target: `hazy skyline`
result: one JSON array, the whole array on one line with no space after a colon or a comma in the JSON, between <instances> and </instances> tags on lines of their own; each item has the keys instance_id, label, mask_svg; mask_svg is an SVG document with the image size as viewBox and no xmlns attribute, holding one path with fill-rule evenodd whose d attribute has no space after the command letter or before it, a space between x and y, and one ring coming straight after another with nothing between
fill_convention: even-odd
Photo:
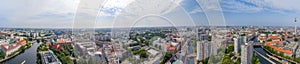
<instances>
[{"instance_id":1,"label":"hazy skyline","mask_svg":"<svg viewBox=\"0 0 300 64\"><path fill-rule=\"evenodd\" d=\"M72 27L75 15L80 15L84 17L83 21L94 21L93 17L97 17L91 14L98 14L97 20L96 24L98 28L104 28L111 27L116 16L122 13L125 8L129 8L131 7L126 5L133 2L137 0L108 0L100 7L101 11L99 8L92 9L86 8L90 11L77 11L80 0L30 0L26 1L12 0L2 0L0 3L0 27L51 27L49 28L56 27ZM233 26L253 25L256 26L293 26L294 18L300 18L300 8L300 4L298 4L299 0L279 1L281 0L258 0L260 1L254 0L219 0L220 5L222 9L226 23L226 25ZM146 5L141 4L140 6L144 6L145 10L135 9L129 9L137 12L140 11L147 12L163 14L167 15L174 17L174 19L182 15L176 13L177 10L182 12L181 7L190 15L193 21L198 25L207 25L208 23L207 17L205 15L196 0L170 0L179 6L173 6L167 9L170 11L165 11L161 13L161 11L166 8L162 7L157 7L162 9L156 10L149 10ZM172 25L167 22L158 18L147 18L140 20L146 22L137 23L137 26L153 26ZM181 23L185 23L184 21L190 18L179 18L177 22ZM93 5L87 4L87 6L96 6L98 5ZM155 3L165 3L160 1ZM83 7L86 5L80 5ZM299 23L296 24L300 25ZM96 1L92 0L90 1Z\"/></svg>"}]
</instances>

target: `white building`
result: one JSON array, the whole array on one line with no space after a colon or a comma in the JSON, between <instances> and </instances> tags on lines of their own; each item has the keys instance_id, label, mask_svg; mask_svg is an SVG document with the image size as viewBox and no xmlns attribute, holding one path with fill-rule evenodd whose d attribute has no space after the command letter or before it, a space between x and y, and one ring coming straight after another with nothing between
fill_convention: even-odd
<instances>
[{"instance_id":1,"label":"white building","mask_svg":"<svg viewBox=\"0 0 300 64\"><path fill-rule=\"evenodd\" d=\"M153 41L152 45L156 48L160 50L162 50L166 51L168 50L164 49L163 45L166 41L163 39L158 38L157 40Z\"/></svg>"},{"instance_id":2,"label":"white building","mask_svg":"<svg viewBox=\"0 0 300 64\"><path fill-rule=\"evenodd\" d=\"M240 45L238 41L238 38L233 38L234 42L234 51L235 53L239 53L239 49L240 49L239 45Z\"/></svg>"},{"instance_id":3,"label":"white building","mask_svg":"<svg viewBox=\"0 0 300 64\"><path fill-rule=\"evenodd\" d=\"M7 54L5 55L9 55L14 52L18 50L18 49L22 46L16 43L12 43L14 44L2 44L1 46L1 50L5 52Z\"/></svg>"},{"instance_id":4,"label":"white building","mask_svg":"<svg viewBox=\"0 0 300 64\"><path fill-rule=\"evenodd\" d=\"M93 55L94 55L94 54L96 51L95 47L96 49L95 43L91 42L77 42L79 43L75 43L75 47L77 48L77 52L75 53L78 53L79 57L80 56Z\"/></svg>"},{"instance_id":5,"label":"white building","mask_svg":"<svg viewBox=\"0 0 300 64\"><path fill-rule=\"evenodd\" d=\"M252 64L251 59L252 61L253 55L253 48L252 41L250 42L244 44L246 45L241 45L241 64Z\"/></svg>"},{"instance_id":6,"label":"white building","mask_svg":"<svg viewBox=\"0 0 300 64\"><path fill-rule=\"evenodd\" d=\"M149 49L151 50L147 50L147 54L148 53L150 57L154 57L159 54L159 52L153 49Z\"/></svg>"}]
</instances>

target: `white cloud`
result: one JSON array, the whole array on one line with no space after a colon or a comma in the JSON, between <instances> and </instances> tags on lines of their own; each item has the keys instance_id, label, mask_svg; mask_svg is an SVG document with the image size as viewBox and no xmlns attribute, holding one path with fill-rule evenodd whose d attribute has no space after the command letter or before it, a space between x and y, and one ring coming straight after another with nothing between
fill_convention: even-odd
<instances>
[{"instance_id":1,"label":"white cloud","mask_svg":"<svg viewBox=\"0 0 300 64\"><path fill-rule=\"evenodd\" d=\"M203 11L200 7L196 7L198 8L194 8L194 9L188 13L192 14L195 14L203 12Z\"/></svg>"},{"instance_id":2,"label":"white cloud","mask_svg":"<svg viewBox=\"0 0 300 64\"><path fill-rule=\"evenodd\" d=\"M166 14L170 12L174 9L178 7L182 2L184 0L109 0L111 1L107 1L107 3L103 4L99 13L100 14L99 17L101 17L101 18L97 20L98 26L106 27L110 27L113 25L115 17L116 18L123 18L121 22L117 22L121 24L123 25L119 25L122 26L124 25L122 24L128 24L128 23L133 22L135 21L130 21L128 20L138 17L136 16L140 16L148 14L157 14L162 15ZM110 18L107 18L108 17Z\"/></svg>"},{"instance_id":3,"label":"white cloud","mask_svg":"<svg viewBox=\"0 0 300 64\"><path fill-rule=\"evenodd\" d=\"M257 1L253 1L247 0L247 2L248 2L261 5L268 7L274 8L274 9L289 10L300 10L300 3L299 5L300 0L269 0Z\"/></svg>"},{"instance_id":4,"label":"white cloud","mask_svg":"<svg viewBox=\"0 0 300 64\"><path fill-rule=\"evenodd\" d=\"M182 10L179 4L175 2L166 0L135 0L135 1L128 5L121 11L119 15L116 16L116 20L112 22L115 22L115 24L111 24L115 27L130 27L136 21L140 21L137 19L146 19L149 15L150 17L154 16L156 17L165 16L169 18L169 19L171 18L173 22L176 22L182 25L192 25L192 23L188 23L190 19L184 13L187 11ZM162 23L157 22L153 22L156 23L151 25L159 25ZM164 19L155 19L155 21L161 21ZM147 23L147 21L145 25L149 25ZM181 21L177 20L180 19L181 19ZM184 22L185 23L180 23L180 22ZM166 23L165 25L167 25ZM176 11L178 12L175 12ZM187 17L184 17L185 16Z\"/></svg>"},{"instance_id":5,"label":"white cloud","mask_svg":"<svg viewBox=\"0 0 300 64\"><path fill-rule=\"evenodd\" d=\"M221 6L223 10L223 11L227 12L231 12L246 13L253 13L263 11L263 7L250 5L240 2L232 0L222 0L221 2Z\"/></svg>"},{"instance_id":6,"label":"white cloud","mask_svg":"<svg viewBox=\"0 0 300 64\"><path fill-rule=\"evenodd\" d=\"M101 8L100 12L100 16L113 16L117 15L125 8L126 8L127 5L129 5L134 2L139 1L139 0L106 0L108 1L104 3ZM167 8L165 9L169 9L165 11L164 12L166 13L171 11L167 11L170 10L171 10L175 8L182 3L183 0L175 0L159 1L160 2L156 1L140 0L141 3L142 2L147 2L151 3L149 2L154 2L158 3L163 4L167 2L169 3L171 1L173 3L178 4L174 6L175 5L170 6ZM150 6L151 4L146 5L142 4L134 4L136 5L140 6L138 5Z\"/></svg>"},{"instance_id":7,"label":"white cloud","mask_svg":"<svg viewBox=\"0 0 300 64\"><path fill-rule=\"evenodd\" d=\"M105 1L103 0L51 0L29 0L25 1L13 0L1 0L0 3L0 18L4 18L7 22L4 23L7 24L22 27L42 27L40 26L47 27L71 27L73 23L73 18L76 21L81 21L87 23L94 23L96 17L98 13L101 14L98 16L104 16L101 18L105 18L105 16L115 16L119 14L125 8L127 8L127 5L136 0L106 0L106 3L102 3ZM145 5L145 8L141 8L137 7L135 10L135 8L131 8L135 11L130 13L141 12L153 12L162 14L166 14L171 11L177 7L177 5L180 5L183 0L169 0L173 3L178 4L174 6L174 4L169 4L169 2L165 1L140 0L139 3L148 2L145 4L137 4L140 5ZM147 6L151 5L154 3L158 3L160 4L155 6L157 7L151 7L147 9L146 10ZM108 22L111 20L103 20L106 24L112 24L112 22ZM99 7L101 6L98 4L104 5L103 7ZM75 13L77 15L76 18L74 18ZM97 23L102 23L102 20L99 20L100 22ZM99 8L103 8L99 11ZM126 13L129 11L125 12Z\"/></svg>"},{"instance_id":8,"label":"white cloud","mask_svg":"<svg viewBox=\"0 0 300 64\"><path fill-rule=\"evenodd\" d=\"M226 26L225 21L221 7L219 4L219 1L217 0L197 0L198 3L202 9L205 13L206 18L207 17L209 27L210 26Z\"/></svg>"},{"instance_id":9,"label":"white cloud","mask_svg":"<svg viewBox=\"0 0 300 64\"><path fill-rule=\"evenodd\" d=\"M284 13L282 14L287 13L291 13L289 12L295 13L293 12L299 13L300 9L300 7L297 6L300 6L299 1L300 3L300 0L221 0L220 2L223 9L223 11L228 12L232 12L249 13L253 13L266 11L267 12Z\"/></svg>"},{"instance_id":10,"label":"white cloud","mask_svg":"<svg viewBox=\"0 0 300 64\"><path fill-rule=\"evenodd\" d=\"M119 14L119 13L122 9L123 8L124 8L129 4L135 0L106 0L108 1L104 3L100 9L101 9L100 12L99 16L114 16L118 14Z\"/></svg>"},{"instance_id":11,"label":"white cloud","mask_svg":"<svg viewBox=\"0 0 300 64\"><path fill-rule=\"evenodd\" d=\"M76 6L79 2L79 0L29 0L25 1L13 0L1 0L0 3L0 11L3 11L1 12L0 13L2 18L6 18L9 22L6 22L6 24L11 24L11 25L27 27L32 25L33 26L38 27L41 25L49 27L54 27L51 25L56 25L57 23L66 24L70 23L70 21L68 20L63 20L72 18L72 14L74 14L75 11L77 6ZM48 17L46 16L50 16L51 17ZM45 17L41 17L44 16L45 16ZM70 14L71 16L69 16ZM55 17L56 16L58 17Z\"/></svg>"}]
</instances>

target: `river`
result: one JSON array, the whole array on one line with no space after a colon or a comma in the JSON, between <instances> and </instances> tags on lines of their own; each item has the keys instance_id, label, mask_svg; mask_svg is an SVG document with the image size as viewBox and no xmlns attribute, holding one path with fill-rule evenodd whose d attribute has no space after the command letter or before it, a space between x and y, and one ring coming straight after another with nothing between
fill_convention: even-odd
<instances>
[{"instance_id":1,"label":"river","mask_svg":"<svg viewBox=\"0 0 300 64\"><path fill-rule=\"evenodd\" d=\"M26 61L25 64L36 64L37 58L37 51L36 53L38 46L41 44L39 43L34 43L30 48L25 50L24 52L19 54L19 55L16 56L1 63L2 64L19 64L23 62L25 60Z\"/></svg>"},{"instance_id":2,"label":"river","mask_svg":"<svg viewBox=\"0 0 300 64\"><path fill-rule=\"evenodd\" d=\"M276 63L276 64L280 64L281 63L273 59L266 55L268 54L263 48L259 47L255 47L254 50L258 51L259 53L268 58L272 61ZM268 61L261 57L257 57L259 58L261 63L263 64L270 63ZM258 54L257 56L259 56Z\"/></svg>"},{"instance_id":3,"label":"river","mask_svg":"<svg viewBox=\"0 0 300 64\"><path fill-rule=\"evenodd\" d=\"M272 61L276 63L277 64L281 64L279 62L273 59L272 59L268 56L266 55L268 54L263 48L259 47L254 47L254 50L258 51L259 53L268 58ZM272 64L264 58L257 54L257 56L262 64ZM255 43L258 43L258 39L257 41L258 37L256 36L251 40Z\"/></svg>"}]
</instances>

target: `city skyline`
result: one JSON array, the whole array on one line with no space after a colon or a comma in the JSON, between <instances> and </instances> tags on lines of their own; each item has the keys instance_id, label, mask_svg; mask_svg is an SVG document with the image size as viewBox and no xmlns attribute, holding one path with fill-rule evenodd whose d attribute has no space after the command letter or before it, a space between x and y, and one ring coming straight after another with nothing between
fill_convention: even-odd
<instances>
[{"instance_id":1,"label":"city skyline","mask_svg":"<svg viewBox=\"0 0 300 64\"><path fill-rule=\"evenodd\" d=\"M120 1L116 0L110 0L103 4L100 8L102 10L96 9L89 9L90 12L84 11L78 11L79 6L81 1L77 0L70 0L60 1L56 0L48 1L36 1L32 0L23 2L13 0L9 1L5 1L1 2L0 11L0 27L12 27L21 28L19 27L32 28L38 27L45 28L71 28L75 19L75 15L80 15L87 18L80 21L93 21L96 19L88 19L90 18L97 17L96 24L96 28L111 28L114 22L113 21L117 15L121 13L124 8L129 7L128 4L134 2L134 0L124 0ZM299 13L300 9L299 5L297 0L285 1L278 1L266 0L262 1L242 0L220 0L218 2L221 6L227 26L287 26L293 26L294 24L293 22L294 18L300 18ZM164 12L172 14L177 12L171 12L178 10L175 8L181 7L184 9L195 23L197 25L203 26L209 24L205 14L196 0L175 0L172 2L179 5L177 6L171 7L170 11ZM149 26L170 26L171 24L160 18L155 17L153 18L147 18L140 20L145 22L138 23L138 25L146 27ZM183 22L184 20L188 20L188 18L184 18L177 21ZM98 13L98 15L90 15L93 13ZM86 5L89 6L95 6L93 5ZM145 6L144 4L140 6ZM154 22L147 22L152 21ZM91 1L97 1L93 0Z\"/></svg>"},{"instance_id":2,"label":"city skyline","mask_svg":"<svg viewBox=\"0 0 300 64\"><path fill-rule=\"evenodd\" d=\"M299 0L280 1L268 0L29 0L25 1L10 0L0 1L0 64L300 64L300 38L299 23L297 22L300 18L300 7Z\"/></svg>"}]
</instances>

